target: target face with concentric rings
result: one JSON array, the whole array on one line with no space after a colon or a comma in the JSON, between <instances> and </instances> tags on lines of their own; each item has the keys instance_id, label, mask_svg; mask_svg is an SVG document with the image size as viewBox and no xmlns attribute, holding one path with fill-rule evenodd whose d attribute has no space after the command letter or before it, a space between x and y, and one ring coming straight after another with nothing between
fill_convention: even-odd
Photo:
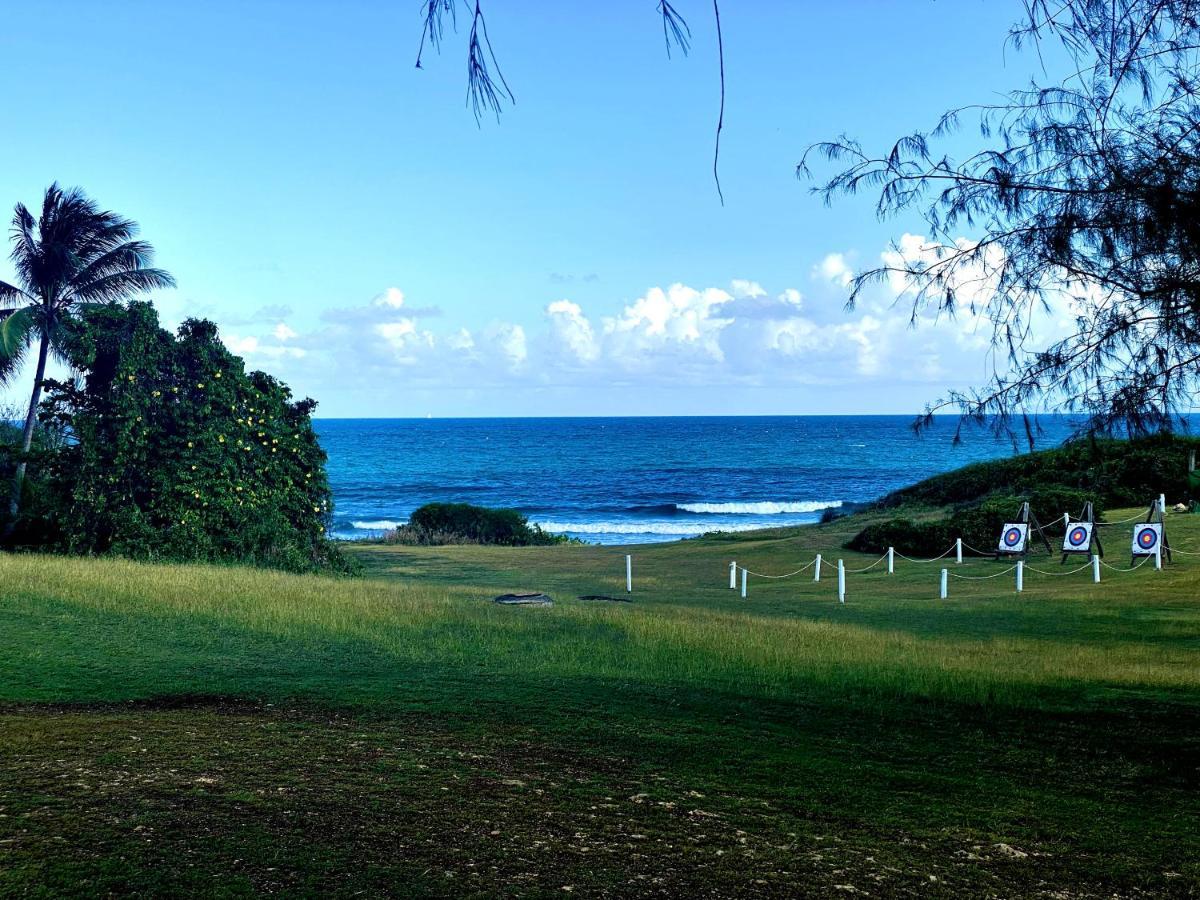
<instances>
[{"instance_id":1,"label":"target face with concentric rings","mask_svg":"<svg viewBox=\"0 0 1200 900\"><path fill-rule=\"evenodd\" d=\"M1022 553L1027 537L1028 525L1020 523L1006 524L1002 531L998 548L1001 552L1014 553Z\"/></svg>"},{"instance_id":2,"label":"target face with concentric rings","mask_svg":"<svg viewBox=\"0 0 1200 900\"><path fill-rule=\"evenodd\" d=\"M1091 547L1092 527L1091 523L1080 523L1072 526L1068 529L1064 539L1063 550L1067 552L1076 551L1086 551Z\"/></svg>"},{"instance_id":3,"label":"target face with concentric rings","mask_svg":"<svg viewBox=\"0 0 1200 900\"><path fill-rule=\"evenodd\" d=\"M1134 530L1132 552L1136 555L1151 555L1157 553L1161 538L1161 525L1157 523L1143 523L1135 526Z\"/></svg>"}]
</instances>

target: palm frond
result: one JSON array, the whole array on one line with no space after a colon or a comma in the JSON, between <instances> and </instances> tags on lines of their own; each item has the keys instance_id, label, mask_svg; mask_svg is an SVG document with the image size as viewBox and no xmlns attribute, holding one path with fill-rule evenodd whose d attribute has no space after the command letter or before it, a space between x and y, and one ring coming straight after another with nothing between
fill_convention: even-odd
<instances>
[{"instance_id":1,"label":"palm frond","mask_svg":"<svg viewBox=\"0 0 1200 900\"><path fill-rule=\"evenodd\" d=\"M0 306L5 307L19 306L28 303L35 303L37 300L20 288L16 286L0 280Z\"/></svg>"},{"instance_id":2,"label":"palm frond","mask_svg":"<svg viewBox=\"0 0 1200 900\"><path fill-rule=\"evenodd\" d=\"M36 330L36 307L25 307L18 309L0 310L0 386L6 386L20 369L24 357Z\"/></svg>"},{"instance_id":3,"label":"palm frond","mask_svg":"<svg viewBox=\"0 0 1200 900\"><path fill-rule=\"evenodd\" d=\"M158 289L174 288L176 284L174 278L164 270L152 268L115 272L73 289L69 298L71 302L115 302L126 298L130 295Z\"/></svg>"},{"instance_id":4,"label":"palm frond","mask_svg":"<svg viewBox=\"0 0 1200 900\"><path fill-rule=\"evenodd\" d=\"M124 271L149 268L153 258L153 248L148 242L135 240L125 242L92 258L71 280L74 285L86 285L101 278Z\"/></svg>"}]
</instances>

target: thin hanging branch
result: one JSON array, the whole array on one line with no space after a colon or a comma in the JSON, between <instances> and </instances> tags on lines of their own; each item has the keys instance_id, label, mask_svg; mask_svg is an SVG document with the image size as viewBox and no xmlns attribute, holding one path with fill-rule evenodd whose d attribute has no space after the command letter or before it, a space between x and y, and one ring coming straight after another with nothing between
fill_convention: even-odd
<instances>
[{"instance_id":1,"label":"thin hanging branch","mask_svg":"<svg viewBox=\"0 0 1200 900\"><path fill-rule=\"evenodd\" d=\"M664 36L668 56L670 59L672 43L676 44L685 56L689 53L691 37L690 28L668 0L660 0L658 10L662 17Z\"/></svg>"},{"instance_id":2,"label":"thin hanging branch","mask_svg":"<svg viewBox=\"0 0 1200 900\"><path fill-rule=\"evenodd\" d=\"M720 143L725 105L725 77L722 29L720 15L719 0L713 0L713 4L716 26L720 80L720 98L719 113L715 137L713 163L713 174L714 180L721 205L724 206L724 198L719 175L719 169Z\"/></svg>"},{"instance_id":3,"label":"thin hanging branch","mask_svg":"<svg viewBox=\"0 0 1200 900\"><path fill-rule=\"evenodd\" d=\"M490 110L499 119L502 104L505 98L515 105L515 98L502 74L488 35L486 23L478 0L476 0L468 46L468 101L478 124L483 112ZM489 68L489 61L495 72L495 78Z\"/></svg>"}]
</instances>

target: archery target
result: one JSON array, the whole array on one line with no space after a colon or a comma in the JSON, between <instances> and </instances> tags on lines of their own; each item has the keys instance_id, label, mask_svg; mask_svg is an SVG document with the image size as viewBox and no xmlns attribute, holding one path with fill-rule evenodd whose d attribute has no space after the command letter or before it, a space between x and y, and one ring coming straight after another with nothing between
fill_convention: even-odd
<instances>
[{"instance_id":1,"label":"archery target","mask_svg":"<svg viewBox=\"0 0 1200 900\"><path fill-rule=\"evenodd\" d=\"M1160 551L1162 536L1162 525L1158 523L1141 523L1134 526L1132 545L1132 554L1136 556L1145 556L1154 555Z\"/></svg>"},{"instance_id":2,"label":"archery target","mask_svg":"<svg viewBox=\"0 0 1200 900\"><path fill-rule=\"evenodd\" d=\"M1063 552L1086 552L1091 548L1093 523L1089 522L1078 522L1070 525L1065 533L1062 548Z\"/></svg>"},{"instance_id":3,"label":"archery target","mask_svg":"<svg viewBox=\"0 0 1200 900\"><path fill-rule=\"evenodd\" d=\"M1003 528L998 547L1000 552L1009 553L1024 553L1028 532L1028 523L1006 523Z\"/></svg>"}]
</instances>

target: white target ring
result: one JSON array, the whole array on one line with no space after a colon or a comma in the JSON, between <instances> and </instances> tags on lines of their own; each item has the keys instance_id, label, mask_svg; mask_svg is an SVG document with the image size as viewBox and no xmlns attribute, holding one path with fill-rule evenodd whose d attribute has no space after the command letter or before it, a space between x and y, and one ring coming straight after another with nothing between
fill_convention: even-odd
<instances>
[{"instance_id":1,"label":"white target ring","mask_svg":"<svg viewBox=\"0 0 1200 900\"><path fill-rule=\"evenodd\" d=\"M1028 534L1028 523L1005 523L1000 538L998 550L1004 553L1023 553Z\"/></svg>"},{"instance_id":2,"label":"white target ring","mask_svg":"<svg viewBox=\"0 0 1200 900\"><path fill-rule=\"evenodd\" d=\"M1062 548L1064 552L1085 552L1090 549L1092 542L1092 522L1072 524L1066 531Z\"/></svg>"},{"instance_id":3,"label":"white target ring","mask_svg":"<svg viewBox=\"0 0 1200 900\"><path fill-rule=\"evenodd\" d=\"M1158 523L1140 523L1134 526L1132 544L1132 555L1137 556L1152 556L1157 554L1160 550L1162 539L1162 525Z\"/></svg>"}]
</instances>

